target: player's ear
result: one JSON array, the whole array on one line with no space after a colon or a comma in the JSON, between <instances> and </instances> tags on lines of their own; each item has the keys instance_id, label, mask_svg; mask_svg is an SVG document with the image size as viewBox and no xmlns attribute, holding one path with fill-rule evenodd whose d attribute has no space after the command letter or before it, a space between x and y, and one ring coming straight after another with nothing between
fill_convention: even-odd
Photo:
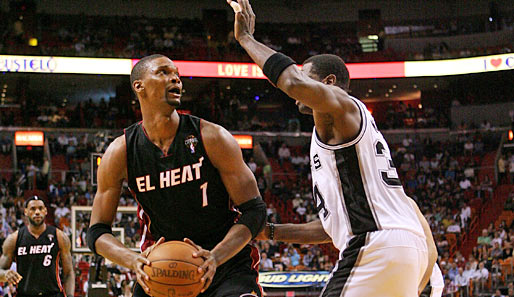
<instances>
[{"instance_id":1,"label":"player's ear","mask_svg":"<svg viewBox=\"0 0 514 297\"><path fill-rule=\"evenodd\" d=\"M325 77L322 81L324 84L334 85L335 84L337 79L335 75L333 74L329 74L329 75Z\"/></svg>"},{"instance_id":2,"label":"player's ear","mask_svg":"<svg viewBox=\"0 0 514 297\"><path fill-rule=\"evenodd\" d=\"M142 81L140 80L135 80L133 83L133 88L137 94L138 93L139 93L143 91L144 90L144 86Z\"/></svg>"}]
</instances>

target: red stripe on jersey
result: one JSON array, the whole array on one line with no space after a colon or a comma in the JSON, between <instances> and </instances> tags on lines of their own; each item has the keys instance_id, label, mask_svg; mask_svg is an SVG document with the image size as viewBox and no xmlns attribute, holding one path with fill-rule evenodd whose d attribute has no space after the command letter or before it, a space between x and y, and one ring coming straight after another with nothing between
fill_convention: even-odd
<instances>
[{"instance_id":1,"label":"red stripe on jersey","mask_svg":"<svg viewBox=\"0 0 514 297\"><path fill-rule=\"evenodd\" d=\"M57 255L56 264L56 277L57 283L61 291L64 295L64 297L67 297L65 290L63 288L59 274L59 266L60 254L60 250Z\"/></svg>"},{"instance_id":2,"label":"red stripe on jersey","mask_svg":"<svg viewBox=\"0 0 514 297\"><path fill-rule=\"evenodd\" d=\"M136 194L133 190L129 188L130 191L136 201L138 205L137 210L137 215L140 227L139 231L141 238L140 250L142 252L155 243L155 240L152 235L150 231L150 227L151 221L149 217L145 212L138 200Z\"/></svg>"},{"instance_id":3,"label":"red stripe on jersey","mask_svg":"<svg viewBox=\"0 0 514 297\"><path fill-rule=\"evenodd\" d=\"M258 286L261 293L261 296L264 296L264 293L262 288L259 283L259 273L258 275L260 260L260 255L259 250L255 247L251 245L251 253L250 255L252 259L252 263L251 268L257 272L256 282Z\"/></svg>"}]
</instances>

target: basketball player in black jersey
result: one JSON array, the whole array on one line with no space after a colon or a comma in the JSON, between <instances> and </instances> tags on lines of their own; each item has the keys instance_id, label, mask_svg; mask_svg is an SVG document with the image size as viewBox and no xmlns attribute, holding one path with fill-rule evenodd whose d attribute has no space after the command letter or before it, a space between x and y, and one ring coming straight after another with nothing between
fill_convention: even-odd
<instances>
[{"instance_id":1,"label":"basketball player in black jersey","mask_svg":"<svg viewBox=\"0 0 514 297\"><path fill-rule=\"evenodd\" d=\"M146 258L150 249L163 240L184 240L201 248L196 257L204 257L205 262L198 270L206 272L201 281L205 283L201 296L262 296L257 280L258 250L248 244L263 228L266 215L266 207L260 196L254 176L244 162L240 148L229 132L217 125L193 116L179 114L176 110L180 103L182 87L178 69L170 59L161 55L153 55L141 59L134 67L131 74L132 87L140 103L143 120L125 129L124 135L114 140L107 149L98 170L98 189L94 200L87 243L92 250L117 264L127 267L136 272L138 283L135 288L134 297L146 296L149 291L145 281L149 279L142 269L143 265L152 265ZM140 207L138 214L142 224L142 254L137 254L123 246L112 234L110 229L117 209L122 184L125 178ZM232 205L239 209L240 215L232 209Z\"/></svg>"},{"instance_id":2,"label":"basketball player in black jersey","mask_svg":"<svg viewBox=\"0 0 514 297\"><path fill-rule=\"evenodd\" d=\"M0 259L0 282L9 282L17 287L16 297L40 296L45 297L53 297L74 296L75 278L70 250L70 240L62 231L45 223L47 212L44 202L37 196L32 196L25 203L24 213L28 220L28 225L22 227L17 231L7 237L3 245L3 253ZM9 269L14 260L17 272ZM62 266L62 282L58 272Z\"/></svg>"}]
</instances>

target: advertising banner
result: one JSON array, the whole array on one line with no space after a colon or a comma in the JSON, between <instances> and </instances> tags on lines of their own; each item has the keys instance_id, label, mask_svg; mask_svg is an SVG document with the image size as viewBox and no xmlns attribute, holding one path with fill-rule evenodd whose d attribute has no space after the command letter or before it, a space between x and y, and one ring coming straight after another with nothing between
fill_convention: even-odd
<instances>
[{"instance_id":1,"label":"advertising banner","mask_svg":"<svg viewBox=\"0 0 514 297\"><path fill-rule=\"evenodd\" d=\"M325 271L299 271L283 272L277 271L279 272L259 272L259 282L262 287L277 288L288 288L313 287L323 287L326 283L330 276L329 272Z\"/></svg>"}]
</instances>

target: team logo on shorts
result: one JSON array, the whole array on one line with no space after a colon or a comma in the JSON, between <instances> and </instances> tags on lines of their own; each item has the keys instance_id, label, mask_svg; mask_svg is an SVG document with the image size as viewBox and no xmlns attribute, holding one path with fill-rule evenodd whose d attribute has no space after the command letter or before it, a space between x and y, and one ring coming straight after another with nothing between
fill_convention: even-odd
<instances>
[{"instance_id":1,"label":"team logo on shorts","mask_svg":"<svg viewBox=\"0 0 514 297\"><path fill-rule=\"evenodd\" d=\"M52 241L53 241L54 237L54 235L53 234L49 234L47 235L49 240Z\"/></svg>"},{"instance_id":2,"label":"team logo on shorts","mask_svg":"<svg viewBox=\"0 0 514 297\"><path fill-rule=\"evenodd\" d=\"M246 293L239 296L241 297L258 297L257 293L254 291L250 292L252 293Z\"/></svg>"},{"instance_id":3,"label":"team logo on shorts","mask_svg":"<svg viewBox=\"0 0 514 297\"><path fill-rule=\"evenodd\" d=\"M195 152L195 148L198 142L198 140L194 135L190 135L186 138L185 143L186 147L188 147L193 155Z\"/></svg>"}]
</instances>

